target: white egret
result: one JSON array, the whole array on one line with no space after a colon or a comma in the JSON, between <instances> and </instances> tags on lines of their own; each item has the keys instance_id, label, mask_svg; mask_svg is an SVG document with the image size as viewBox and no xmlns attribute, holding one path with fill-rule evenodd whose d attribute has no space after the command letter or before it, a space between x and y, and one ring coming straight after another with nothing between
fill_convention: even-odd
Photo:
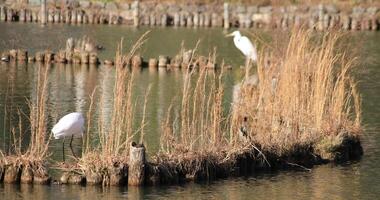
<instances>
[{"instance_id":1,"label":"white egret","mask_svg":"<svg viewBox=\"0 0 380 200\"><path fill-rule=\"evenodd\" d=\"M9 58L5 56L3 56L2 58L1 56L1 61L5 62L9 62Z\"/></svg>"},{"instance_id":2,"label":"white egret","mask_svg":"<svg viewBox=\"0 0 380 200\"><path fill-rule=\"evenodd\" d=\"M246 58L246 80L248 80L250 65L250 61L257 62L257 51L255 45L253 45L251 41L245 36L242 36L240 32L241 31L235 31L225 36L230 37L234 36L233 41L236 47L243 53Z\"/></svg>"},{"instance_id":3,"label":"white egret","mask_svg":"<svg viewBox=\"0 0 380 200\"><path fill-rule=\"evenodd\" d=\"M82 113L77 112L73 112L66 115L59 120L57 124L55 124L52 130L53 135L55 139L61 139L63 138L62 150L63 154L63 161L65 161L64 147L64 143L65 137L70 137L71 135L70 146L71 150L74 157L76 157L72 147L72 143L74 136L76 136L83 137L84 129L84 118L82 114Z\"/></svg>"},{"instance_id":4,"label":"white egret","mask_svg":"<svg viewBox=\"0 0 380 200\"><path fill-rule=\"evenodd\" d=\"M256 48L252 43L246 36L242 36L240 32L241 31L235 31L227 35L227 37L234 37L233 40L236 47L243 53L245 57L255 62L257 61L257 52Z\"/></svg>"}]
</instances>

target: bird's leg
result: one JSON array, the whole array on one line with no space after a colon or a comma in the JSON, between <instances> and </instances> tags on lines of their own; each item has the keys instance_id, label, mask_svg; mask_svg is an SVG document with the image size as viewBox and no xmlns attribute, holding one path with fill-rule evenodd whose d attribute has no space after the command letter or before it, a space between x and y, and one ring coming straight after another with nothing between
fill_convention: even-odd
<instances>
[{"instance_id":1,"label":"bird's leg","mask_svg":"<svg viewBox=\"0 0 380 200\"><path fill-rule=\"evenodd\" d=\"M246 63L245 70L246 68L245 75L245 80L248 81L250 69L250 58L248 57L246 57L246 61L245 65Z\"/></svg>"},{"instance_id":2,"label":"bird's leg","mask_svg":"<svg viewBox=\"0 0 380 200\"><path fill-rule=\"evenodd\" d=\"M62 146L63 160L64 163L65 161L65 157L64 148L65 136L63 139Z\"/></svg>"},{"instance_id":3,"label":"bird's leg","mask_svg":"<svg viewBox=\"0 0 380 200\"><path fill-rule=\"evenodd\" d=\"M70 142L70 148L74 157L77 158L77 157L74 152L72 146L73 139L74 135L72 135Z\"/></svg>"}]
</instances>

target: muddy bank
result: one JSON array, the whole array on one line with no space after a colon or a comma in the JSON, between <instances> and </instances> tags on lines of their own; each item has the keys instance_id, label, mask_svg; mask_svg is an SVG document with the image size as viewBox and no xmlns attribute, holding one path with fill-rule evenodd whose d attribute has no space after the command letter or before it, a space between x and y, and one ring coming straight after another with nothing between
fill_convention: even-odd
<instances>
[{"instance_id":1,"label":"muddy bank","mask_svg":"<svg viewBox=\"0 0 380 200\"><path fill-rule=\"evenodd\" d=\"M91 185L131 185L135 186L148 185L177 184L192 181L199 182L204 181L208 181L235 176L244 176L274 170L305 170L309 171L315 165L323 164L331 162L338 163L359 159L363 153L359 137L346 134L342 134L337 136L323 139L318 144L310 145L305 145L294 147L293 151L279 156L275 152L261 151L259 146L255 146L252 144L247 144L243 147L239 147L233 150L222 149L217 152L186 152L171 154L158 154L149 161L145 159L145 149L143 145L131 145L132 150L130 154L128 163L122 163L115 161L110 167L99 170L96 166L90 167L83 171L72 166L65 169L59 180L52 181L47 172L46 168L39 164L22 164L15 162L0 162L0 181L6 183L70 184Z\"/></svg>"},{"instance_id":2,"label":"muddy bank","mask_svg":"<svg viewBox=\"0 0 380 200\"><path fill-rule=\"evenodd\" d=\"M65 4L60 1L48 1L45 16L41 12L41 6L38 1L30 1L30 3L17 3L9 0L0 6L0 21L35 22L41 22L41 20L51 23L84 24L124 24L137 27L141 25L150 26L201 27L219 27L230 28L234 27L245 28L278 28L285 29L295 26L300 26L304 25L315 30L324 30L332 28L344 30L379 30L379 9L377 5L362 5L351 7L345 7L332 4L308 5L272 6L264 6L258 5L230 3L196 4L189 3L185 4L178 4L167 2L134 1L130 3L112 3L84 1L68 1Z\"/></svg>"}]
</instances>

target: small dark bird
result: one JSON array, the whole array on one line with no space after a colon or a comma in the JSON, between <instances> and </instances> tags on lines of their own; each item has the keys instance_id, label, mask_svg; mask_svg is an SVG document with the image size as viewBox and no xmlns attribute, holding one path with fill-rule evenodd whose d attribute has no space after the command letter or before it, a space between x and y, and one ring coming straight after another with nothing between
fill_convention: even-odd
<instances>
[{"instance_id":1,"label":"small dark bird","mask_svg":"<svg viewBox=\"0 0 380 200\"><path fill-rule=\"evenodd\" d=\"M247 142L251 140L250 136L248 134L248 127L247 122L248 124L248 118L246 117L244 117L241 127L239 129L239 133L238 131L239 136L239 140L245 142Z\"/></svg>"}]
</instances>

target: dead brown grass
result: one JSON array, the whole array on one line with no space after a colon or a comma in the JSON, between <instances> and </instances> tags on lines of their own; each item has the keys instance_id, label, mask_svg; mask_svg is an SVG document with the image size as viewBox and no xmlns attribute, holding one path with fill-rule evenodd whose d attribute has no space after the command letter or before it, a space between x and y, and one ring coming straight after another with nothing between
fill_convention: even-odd
<instances>
[{"instance_id":1,"label":"dead brown grass","mask_svg":"<svg viewBox=\"0 0 380 200\"><path fill-rule=\"evenodd\" d=\"M273 48L273 45L263 45L269 47L263 50L257 65L259 81L258 86L246 85L243 81L238 103L237 101L230 112L224 110L222 103L224 92L222 77L223 73L217 75L201 68L198 74L193 70L188 71L185 76L181 99L178 107L170 106L166 119L163 123L161 138L161 150L154 158L156 162L166 166L174 165L192 174L202 167L206 163L217 166L227 163L232 164L237 161L237 157L247 153L271 166L265 154L270 154L270 158L294 155L301 151L307 151L312 154L320 148L321 140L324 144L326 138L333 138L335 148L342 144L343 136L358 137L362 133L361 122L360 96L356 88L356 83L352 77L352 69L355 65L355 58L348 57L344 51L340 51L337 47L341 34L337 33L326 33L321 37L317 37L309 31L302 29L292 31L288 43L284 47ZM242 139L240 134L243 130L248 135Z\"/></svg>"},{"instance_id":2,"label":"dead brown grass","mask_svg":"<svg viewBox=\"0 0 380 200\"><path fill-rule=\"evenodd\" d=\"M26 100L29 107L29 117L24 110L17 109L18 123L11 127L11 148L7 154L2 153L5 165L13 166L19 168L31 168L35 176L42 176L47 177L47 160L50 155L48 150L50 139L50 135L47 129L46 103L48 78L49 66L39 65L37 70L37 79L35 84L36 92L30 100ZM29 120L30 130L26 130L23 126L23 122L25 119ZM28 139L27 147L23 147L26 139ZM10 112L7 116L11 116Z\"/></svg>"},{"instance_id":3,"label":"dead brown grass","mask_svg":"<svg viewBox=\"0 0 380 200\"><path fill-rule=\"evenodd\" d=\"M267 54L262 56L258 63L258 73L260 82L258 87L243 87L239 107L234 111L233 130L238 129L242 117L248 117L249 134L254 142L262 148L280 155L294 151L296 147L301 146L313 145L324 137L332 135L338 135L342 133L357 134L361 133L360 118L361 113L360 102L360 97L350 71L355 65L355 58L347 57L345 53L336 48L342 34L336 33L326 33L319 39L315 38L310 31L302 30L293 30L288 44L285 49L274 54Z\"/></svg>"},{"instance_id":4,"label":"dead brown grass","mask_svg":"<svg viewBox=\"0 0 380 200\"><path fill-rule=\"evenodd\" d=\"M93 116L95 107L99 107L99 112L103 114L103 106L105 98L103 95L96 99L95 90L90 97L90 107L87 114L87 124L88 128L83 143L85 147L77 165L69 166L69 171L75 171L82 174L97 174L104 178L103 180L105 185L109 185L110 181L104 181L111 176L116 164L120 168L124 168L128 164L129 150L129 145L136 134L140 133L140 140L143 140L144 135L143 128L145 124L145 108L140 128L134 128L135 118L134 114L136 106L140 106L137 100L133 98L134 78L134 71L129 69L128 66L133 56L145 41L148 31L139 39L127 54L123 54L121 41L116 55L115 64L115 79L113 91L113 106L110 116L100 115L95 122ZM96 134L90 131L90 124L97 124ZM91 144L93 140L98 141L97 145ZM145 99L143 106L145 107L147 103ZM59 166L62 168L68 166Z\"/></svg>"}]
</instances>

